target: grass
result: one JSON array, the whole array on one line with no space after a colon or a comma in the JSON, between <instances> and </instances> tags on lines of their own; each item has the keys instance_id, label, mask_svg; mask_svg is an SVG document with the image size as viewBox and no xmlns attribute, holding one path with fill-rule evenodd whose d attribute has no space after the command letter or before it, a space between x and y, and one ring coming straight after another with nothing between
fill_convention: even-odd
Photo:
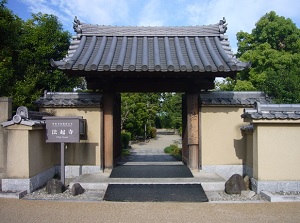
<instances>
[{"instance_id":1,"label":"grass","mask_svg":"<svg viewBox=\"0 0 300 223\"><path fill-rule=\"evenodd\" d=\"M121 157L124 157L130 155L130 153L129 149L122 149Z\"/></svg>"},{"instance_id":2,"label":"grass","mask_svg":"<svg viewBox=\"0 0 300 223\"><path fill-rule=\"evenodd\" d=\"M164 149L164 152L174 157L178 160L182 160L182 150L176 145L173 144L169 146Z\"/></svg>"}]
</instances>

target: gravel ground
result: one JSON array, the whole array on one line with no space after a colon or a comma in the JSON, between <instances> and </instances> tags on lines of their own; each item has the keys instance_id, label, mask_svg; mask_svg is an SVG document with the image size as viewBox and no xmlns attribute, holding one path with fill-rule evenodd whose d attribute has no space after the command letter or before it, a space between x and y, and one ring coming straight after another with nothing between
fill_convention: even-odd
<instances>
[{"instance_id":1,"label":"gravel ground","mask_svg":"<svg viewBox=\"0 0 300 223\"><path fill-rule=\"evenodd\" d=\"M36 200L58 200L81 201L103 201L104 193L105 195L105 190L86 190L83 194L75 196L73 196L70 188L66 188L68 189L63 193L57 194L47 194L45 187L35 191L31 193L26 195L23 199ZM261 196L256 194L256 195L251 198L247 198L240 195L231 195L227 194L223 191L209 191L205 193L209 199L209 201L216 202L262 202L267 201Z\"/></svg>"},{"instance_id":2,"label":"gravel ground","mask_svg":"<svg viewBox=\"0 0 300 223\"><path fill-rule=\"evenodd\" d=\"M71 187L70 189L68 185L66 189L63 193L55 194L48 194L46 190L46 187L44 187L31 193L26 195L23 199L38 200L61 200L80 201L102 201L105 193L105 190L87 190L82 194L75 196L72 195ZM65 181L66 185L67 185L74 179L66 179Z\"/></svg>"},{"instance_id":3,"label":"gravel ground","mask_svg":"<svg viewBox=\"0 0 300 223\"><path fill-rule=\"evenodd\" d=\"M11 223L33 223L48 222L63 223L86 222L93 223L99 222L146 223L165 222L180 223L184 222L188 223L192 222L211 223L223 223L227 222L234 223L267 223L300 222L300 202L276 203L267 202L259 203L250 203L244 202L236 204L234 203L191 203L169 202L73 202L63 201L55 202L46 200L0 199L0 222Z\"/></svg>"},{"instance_id":4,"label":"gravel ground","mask_svg":"<svg viewBox=\"0 0 300 223\"><path fill-rule=\"evenodd\" d=\"M105 191L103 190L84 190L86 191L82 194L75 196L72 195L71 190L67 189L64 193L56 194L47 194L47 193L44 187L43 189L38 190L30 194L24 195L26 196L22 199L39 200L61 200L80 201L102 201Z\"/></svg>"},{"instance_id":5,"label":"gravel ground","mask_svg":"<svg viewBox=\"0 0 300 223\"><path fill-rule=\"evenodd\" d=\"M223 191L210 191L206 192L207 196L210 199L208 200L213 202L217 201L226 202L266 202L267 200L260 195L256 194L251 198L242 197L244 196L238 194L232 195L230 195L226 193Z\"/></svg>"}]
</instances>

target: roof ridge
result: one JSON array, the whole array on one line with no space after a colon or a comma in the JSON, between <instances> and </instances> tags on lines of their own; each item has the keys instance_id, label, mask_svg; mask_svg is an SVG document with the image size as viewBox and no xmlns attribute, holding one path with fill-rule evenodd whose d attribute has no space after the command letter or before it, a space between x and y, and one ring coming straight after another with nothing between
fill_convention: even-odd
<instances>
[{"instance_id":1,"label":"roof ridge","mask_svg":"<svg viewBox=\"0 0 300 223\"><path fill-rule=\"evenodd\" d=\"M194 36L199 36L212 34L210 35L215 36L220 36L225 34L227 29L227 24L225 18L224 18L217 23L216 24L204 25L177 26L123 26L103 25L83 23L75 16L73 25L74 31L79 35L93 35L98 34L103 35L102 32L107 30L113 35L119 34L121 36L134 33L133 30L135 30L142 35L147 35L147 34L159 36L160 35L181 34L183 35L186 31L191 30ZM185 34L189 37L189 32Z\"/></svg>"}]
</instances>

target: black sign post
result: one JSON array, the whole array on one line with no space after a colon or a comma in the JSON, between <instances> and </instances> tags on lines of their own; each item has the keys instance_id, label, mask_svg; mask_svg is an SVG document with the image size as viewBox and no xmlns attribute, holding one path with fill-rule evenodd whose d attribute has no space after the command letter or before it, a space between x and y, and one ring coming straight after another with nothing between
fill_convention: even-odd
<instances>
[{"instance_id":1,"label":"black sign post","mask_svg":"<svg viewBox=\"0 0 300 223\"><path fill-rule=\"evenodd\" d=\"M46 128L47 132L46 137L47 135L46 142L49 143L60 143L61 151L61 180L64 185L65 183L65 154L64 150L65 146L65 143L76 143L80 142L80 134L85 127L82 123L84 123L82 117L80 116L74 116L58 117L52 116L54 117L48 116L50 117L44 117L42 118L46 120Z\"/></svg>"},{"instance_id":2,"label":"black sign post","mask_svg":"<svg viewBox=\"0 0 300 223\"><path fill-rule=\"evenodd\" d=\"M65 185L65 154L64 150L65 144L64 142L61 142L61 180L64 185Z\"/></svg>"}]
</instances>

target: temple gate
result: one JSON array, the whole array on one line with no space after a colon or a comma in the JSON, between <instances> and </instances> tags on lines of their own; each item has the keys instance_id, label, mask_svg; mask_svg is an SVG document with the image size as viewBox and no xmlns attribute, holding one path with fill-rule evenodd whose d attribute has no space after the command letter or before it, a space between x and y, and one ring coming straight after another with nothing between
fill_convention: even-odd
<instances>
[{"instance_id":1,"label":"temple gate","mask_svg":"<svg viewBox=\"0 0 300 223\"><path fill-rule=\"evenodd\" d=\"M102 161L103 168L112 169L121 152L116 148L120 148L116 139L120 137L120 92L185 92L183 103L183 161L192 169L197 169L201 167L201 150L200 146L201 134L199 127L199 93L214 88L215 77L235 77L237 72L249 67L249 63L241 62L234 57L227 38L224 34L227 28L225 18L216 24L205 26L171 27L120 27L92 25L83 23L75 17L74 24L74 29L77 34L71 42L68 53L61 61L51 61L52 66L62 70L69 76L85 77L88 89L101 91L103 98L103 151Z\"/></svg>"}]
</instances>

